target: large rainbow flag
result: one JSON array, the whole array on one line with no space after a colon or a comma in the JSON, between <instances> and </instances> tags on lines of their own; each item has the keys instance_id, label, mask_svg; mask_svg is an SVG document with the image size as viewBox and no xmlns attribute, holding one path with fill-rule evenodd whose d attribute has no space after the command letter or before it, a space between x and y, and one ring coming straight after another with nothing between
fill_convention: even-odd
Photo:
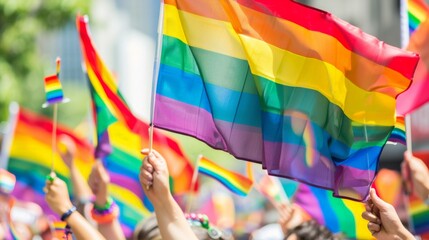
<instances>
[{"instance_id":1,"label":"large rainbow flag","mask_svg":"<svg viewBox=\"0 0 429 240\"><path fill-rule=\"evenodd\" d=\"M46 176L51 172L52 150L51 140L53 124L51 120L45 117L36 114L24 109L20 109L15 120L15 125L11 142L7 170L16 175L16 183L15 188L12 194L21 200L35 202L41 206L44 212L57 218L59 217L51 211L44 199L43 187L45 186ZM91 144L84 139L75 135L71 129L59 124L57 130L57 136L65 135L69 136L74 142L76 146L75 164L86 178L89 174L93 161L93 148ZM68 168L64 163L58 153L54 157L55 172L60 178L66 182L69 189L69 193L72 195L71 181L69 179L69 172Z\"/></svg>"},{"instance_id":2,"label":"large rainbow flag","mask_svg":"<svg viewBox=\"0 0 429 240\"><path fill-rule=\"evenodd\" d=\"M205 142L214 148L227 151L238 158L261 163L270 174L299 180L333 190L335 195L360 200L364 199L374 178L380 153L395 124L395 98L409 86L418 59L416 55L388 45L328 13L291 1L267 0L223 0L219 1L165 0L161 58L156 93L154 123L157 127L193 136Z\"/></svg>"},{"instance_id":3,"label":"large rainbow flag","mask_svg":"<svg viewBox=\"0 0 429 240\"><path fill-rule=\"evenodd\" d=\"M246 196L252 188L253 181L247 177L241 174L234 172L222 167L210 160L205 157L200 157L198 168L198 172L217 180L232 192L238 195L242 196Z\"/></svg>"},{"instance_id":4,"label":"large rainbow flag","mask_svg":"<svg viewBox=\"0 0 429 240\"><path fill-rule=\"evenodd\" d=\"M85 17L78 16L76 22L78 31L80 38L83 60L85 66L92 98L94 118L96 125L98 139L97 152L96 156L102 158L111 178L112 183L116 184L120 190L128 193L120 196L125 199L132 199L137 202L141 198L145 206L151 210L152 206L144 194L140 184L138 176L140 169L142 156L139 151L144 147L149 147L148 124L134 116L121 94L111 73L98 54L92 42L89 32L88 22ZM184 154L176 141L160 132L155 131L153 138L153 148L157 150L164 156L168 163L171 180L172 190L174 194L180 194L190 191L193 168L188 159Z\"/></svg>"}]
</instances>

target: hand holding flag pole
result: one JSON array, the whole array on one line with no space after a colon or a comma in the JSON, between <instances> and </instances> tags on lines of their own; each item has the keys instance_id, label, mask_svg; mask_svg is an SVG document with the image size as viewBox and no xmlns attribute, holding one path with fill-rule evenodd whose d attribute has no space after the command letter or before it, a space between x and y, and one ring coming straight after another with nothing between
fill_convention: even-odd
<instances>
[{"instance_id":1,"label":"hand holding flag pole","mask_svg":"<svg viewBox=\"0 0 429 240\"><path fill-rule=\"evenodd\" d=\"M54 168L54 161L56 153L56 139L57 123L58 107L58 103L65 103L70 101L70 99L64 97L61 83L59 79L60 70L61 66L61 61L59 57L56 60L56 74L47 76L44 78L44 82L46 97L46 102L41 106L44 108L53 105L53 119L52 142L52 154L51 169L51 173L47 177L48 180L53 181L55 169Z\"/></svg>"}]
</instances>

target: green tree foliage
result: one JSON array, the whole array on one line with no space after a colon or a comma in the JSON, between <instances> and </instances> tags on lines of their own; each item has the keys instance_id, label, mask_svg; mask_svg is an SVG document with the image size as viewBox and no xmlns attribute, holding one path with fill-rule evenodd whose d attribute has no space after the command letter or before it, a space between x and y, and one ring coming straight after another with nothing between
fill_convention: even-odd
<instances>
[{"instance_id":1,"label":"green tree foliage","mask_svg":"<svg viewBox=\"0 0 429 240\"><path fill-rule=\"evenodd\" d=\"M67 23L74 20L77 12L88 12L90 1L86 0L0 0L0 122L5 120L7 116L8 105L11 100L16 101L25 106L35 102L39 104L41 93L35 92L34 84L42 84L44 73L43 69L46 64L37 53L37 39L42 37L46 32L57 30L62 27ZM52 69L55 69L53 61L52 64Z\"/></svg>"}]
</instances>

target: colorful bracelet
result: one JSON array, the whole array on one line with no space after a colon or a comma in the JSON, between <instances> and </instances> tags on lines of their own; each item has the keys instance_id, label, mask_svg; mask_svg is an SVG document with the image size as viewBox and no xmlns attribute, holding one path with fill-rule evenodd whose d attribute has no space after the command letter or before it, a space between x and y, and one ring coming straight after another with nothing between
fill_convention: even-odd
<instances>
[{"instance_id":1,"label":"colorful bracelet","mask_svg":"<svg viewBox=\"0 0 429 240\"><path fill-rule=\"evenodd\" d=\"M95 221L100 224L109 223L111 222L118 217L119 213L119 208L115 202L112 199L108 205L106 202L107 209L104 208L103 210L98 209L95 205L91 211L91 215L94 221Z\"/></svg>"},{"instance_id":2,"label":"colorful bracelet","mask_svg":"<svg viewBox=\"0 0 429 240\"><path fill-rule=\"evenodd\" d=\"M76 207L74 206L73 206L63 214L62 215L60 219L62 220L60 221L65 221L72 213L76 211Z\"/></svg>"},{"instance_id":3,"label":"colorful bracelet","mask_svg":"<svg viewBox=\"0 0 429 240\"><path fill-rule=\"evenodd\" d=\"M190 225L193 226L201 226L202 228L209 229L210 225L209 224L209 220L206 214L201 214L189 213L191 214L185 213L185 217Z\"/></svg>"},{"instance_id":4,"label":"colorful bracelet","mask_svg":"<svg viewBox=\"0 0 429 240\"><path fill-rule=\"evenodd\" d=\"M110 209L113 203L113 199L110 197L108 197L106 202L103 206L99 206L95 204L95 201L93 202L95 210L96 209L102 211Z\"/></svg>"}]
</instances>

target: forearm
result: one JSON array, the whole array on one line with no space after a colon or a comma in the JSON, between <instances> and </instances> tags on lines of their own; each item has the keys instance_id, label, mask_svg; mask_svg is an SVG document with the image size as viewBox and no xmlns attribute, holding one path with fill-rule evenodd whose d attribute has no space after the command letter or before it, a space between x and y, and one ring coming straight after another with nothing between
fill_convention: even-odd
<instances>
[{"instance_id":1,"label":"forearm","mask_svg":"<svg viewBox=\"0 0 429 240\"><path fill-rule=\"evenodd\" d=\"M79 200L84 199L90 199L93 194L85 179L80 172L77 167L74 166L70 168L71 181L72 179L73 193L75 194L75 198Z\"/></svg>"},{"instance_id":2,"label":"forearm","mask_svg":"<svg viewBox=\"0 0 429 240\"><path fill-rule=\"evenodd\" d=\"M98 229L99 231L106 239L121 240L125 239L125 237L122 230L119 222L118 219L116 219L109 223L99 224L98 225Z\"/></svg>"},{"instance_id":3,"label":"forearm","mask_svg":"<svg viewBox=\"0 0 429 240\"><path fill-rule=\"evenodd\" d=\"M71 227L72 232L76 238L78 240L104 240L105 238L81 215L77 212L73 212L66 220L67 224Z\"/></svg>"},{"instance_id":4,"label":"forearm","mask_svg":"<svg viewBox=\"0 0 429 240\"><path fill-rule=\"evenodd\" d=\"M161 233L162 239L172 239L170 240L178 239L182 239L186 236L187 239L197 239L191 228L188 223L182 211L177 203L170 194L165 200L161 202L153 203L159 228Z\"/></svg>"}]
</instances>

